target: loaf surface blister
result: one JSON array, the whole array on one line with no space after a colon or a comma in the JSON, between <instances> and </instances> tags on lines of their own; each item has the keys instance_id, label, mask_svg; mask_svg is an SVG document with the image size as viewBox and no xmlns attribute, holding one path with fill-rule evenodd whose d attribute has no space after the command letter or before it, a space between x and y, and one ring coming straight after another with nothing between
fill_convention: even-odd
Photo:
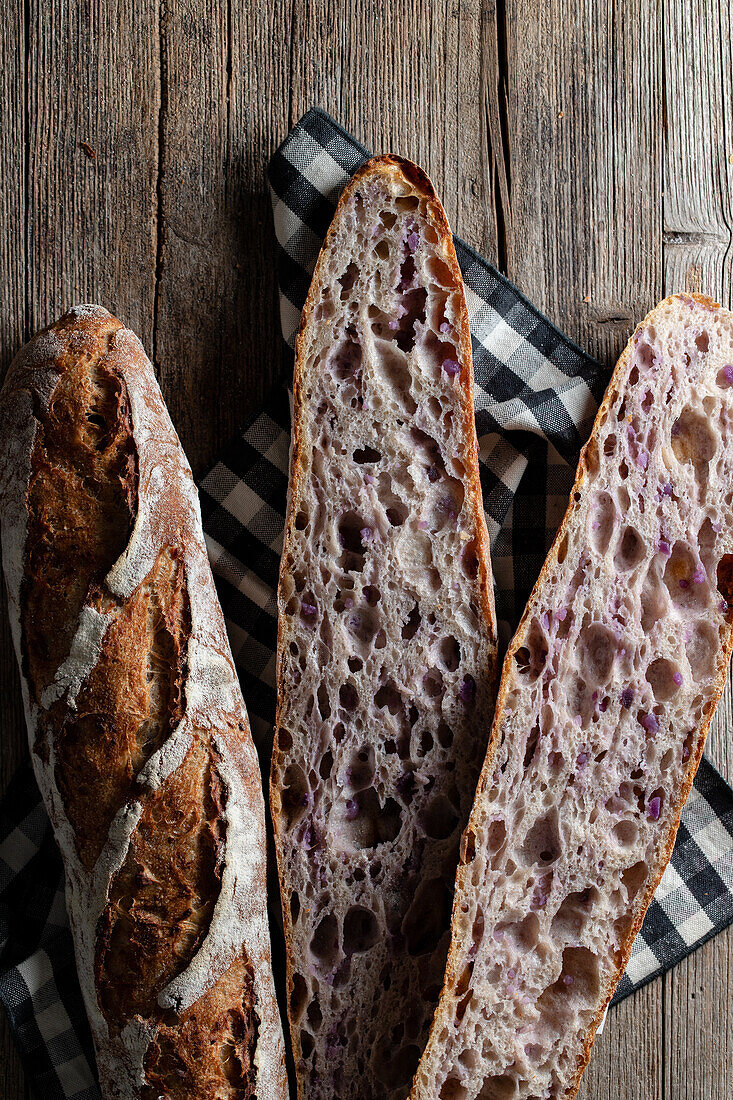
<instances>
[{"instance_id":1,"label":"loaf surface blister","mask_svg":"<svg viewBox=\"0 0 733 1100\"><path fill-rule=\"evenodd\" d=\"M487 535L481 502L473 408L470 336L462 281L445 216L425 176L410 163L386 156L369 162L345 189L318 262L299 333L295 379L294 446L284 552L279 586L278 713L271 792L289 959L289 1014L301 1098L405 1097L426 1037L443 976L460 833L467 819L486 745L493 699L496 641Z\"/></svg>"},{"instance_id":2,"label":"loaf surface blister","mask_svg":"<svg viewBox=\"0 0 733 1100\"><path fill-rule=\"evenodd\" d=\"M81 305L34 338L14 359L2 392L2 544L12 630L18 658L34 769L65 862L67 902L82 990L93 1034L104 1098L167 1100L285 1100L287 1095L281 1030L274 995L265 902L265 826L259 769L206 553L195 485L145 353L136 337L101 307Z\"/></svg>"},{"instance_id":3,"label":"loaf surface blister","mask_svg":"<svg viewBox=\"0 0 733 1100\"><path fill-rule=\"evenodd\" d=\"M633 940L672 850L681 811L701 756L707 729L723 688L731 646L733 555L733 315L701 297L677 296L663 302L640 325L619 361L579 466L570 506L505 659L491 741L462 848L445 985L412 1092L413 1100L552 1100L575 1096L597 1027L627 961Z\"/></svg>"}]
</instances>

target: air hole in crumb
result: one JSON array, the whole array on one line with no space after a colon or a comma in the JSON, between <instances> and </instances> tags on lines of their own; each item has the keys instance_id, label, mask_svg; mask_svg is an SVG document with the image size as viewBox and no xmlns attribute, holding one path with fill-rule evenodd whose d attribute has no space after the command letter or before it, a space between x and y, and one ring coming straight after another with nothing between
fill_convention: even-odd
<instances>
[{"instance_id":1,"label":"air hole in crumb","mask_svg":"<svg viewBox=\"0 0 733 1100\"><path fill-rule=\"evenodd\" d=\"M377 920L373 912L360 906L352 906L346 913L344 920L343 933L343 947L346 955L352 955L366 952L377 942L379 934Z\"/></svg>"},{"instance_id":2,"label":"air hole in crumb","mask_svg":"<svg viewBox=\"0 0 733 1100\"><path fill-rule=\"evenodd\" d=\"M327 914L320 921L313 934L310 945L310 950L314 957L328 966L334 966L339 957L338 924L336 917L331 914Z\"/></svg>"},{"instance_id":3,"label":"air hole in crumb","mask_svg":"<svg viewBox=\"0 0 733 1100\"><path fill-rule=\"evenodd\" d=\"M646 671L646 678L651 687L656 702L660 703L668 701L678 691L682 681L678 665L665 658L658 658L651 663Z\"/></svg>"},{"instance_id":4,"label":"air hole in crumb","mask_svg":"<svg viewBox=\"0 0 733 1100\"><path fill-rule=\"evenodd\" d=\"M629 903L634 899L646 881L648 873L648 865L643 861L639 861L622 872L621 880L627 891Z\"/></svg>"},{"instance_id":5,"label":"air hole in crumb","mask_svg":"<svg viewBox=\"0 0 733 1100\"><path fill-rule=\"evenodd\" d=\"M441 878L424 879L417 888L411 905L402 923L402 932L405 937L407 950L411 956L419 956L434 951L441 939L445 936L447 941L447 932L450 923L451 899L451 892Z\"/></svg>"},{"instance_id":6,"label":"air hole in crumb","mask_svg":"<svg viewBox=\"0 0 733 1100\"><path fill-rule=\"evenodd\" d=\"M453 741L453 730L442 720L437 727L437 738L442 748L449 748Z\"/></svg>"},{"instance_id":7,"label":"air hole in crumb","mask_svg":"<svg viewBox=\"0 0 733 1100\"><path fill-rule=\"evenodd\" d=\"M529 864L536 863L545 865L554 861L559 853L560 845L557 808L552 806L545 816L539 818L532 826L527 834L521 852Z\"/></svg>"},{"instance_id":8,"label":"air hole in crumb","mask_svg":"<svg viewBox=\"0 0 733 1100\"><path fill-rule=\"evenodd\" d=\"M327 720L330 716L331 712L330 701L328 690L325 684L321 683L319 686L317 693L317 699L319 712L322 719Z\"/></svg>"},{"instance_id":9,"label":"air hole in crumb","mask_svg":"<svg viewBox=\"0 0 733 1100\"><path fill-rule=\"evenodd\" d=\"M319 766L319 773L322 779L328 779L331 773L333 766L333 756L330 750L326 750L326 751L321 759Z\"/></svg>"},{"instance_id":10,"label":"air hole in crumb","mask_svg":"<svg viewBox=\"0 0 733 1100\"><path fill-rule=\"evenodd\" d=\"M403 640L411 640L415 635L419 627L421 620L421 616L417 602L409 613L406 623L402 627L401 635Z\"/></svg>"},{"instance_id":11,"label":"air hole in crumb","mask_svg":"<svg viewBox=\"0 0 733 1100\"><path fill-rule=\"evenodd\" d=\"M478 573L478 569L479 561L476 540L471 540L466 544L461 555L461 566L466 576L470 579L475 579Z\"/></svg>"},{"instance_id":12,"label":"air hole in crumb","mask_svg":"<svg viewBox=\"0 0 733 1100\"><path fill-rule=\"evenodd\" d=\"M408 513L408 510L406 506L401 504L388 507L386 511L387 518L392 526L400 526L404 523Z\"/></svg>"},{"instance_id":13,"label":"air hole in crumb","mask_svg":"<svg viewBox=\"0 0 733 1100\"><path fill-rule=\"evenodd\" d=\"M290 997L290 1005L291 1015L294 1020L298 1020L302 1014L305 1007L308 994L308 988L304 978L296 971L293 975Z\"/></svg>"},{"instance_id":14,"label":"air hole in crumb","mask_svg":"<svg viewBox=\"0 0 733 1100\"><path fill-rule=\"evenodd\" d=\"M644 542L639 534L633 527L629 526L625 529L618 546L614 559L615 567L622 571L627 571L636 567L645 556Z\"/></svg>"},{"instance_id":15,"label":"air hole in crumb","mask_svg":"<svg viewBox=\"0 0 733 1100\"><path fill-rule=\"evenodd\" d=\"M293 741L292 736L288 730L283 727L279 727L277 734L277 739L278 749L282 752L288 752L292 747Z\"/></svg>"},{"instance_id":16,"label":"air hole in crumb","mask_svg":"<svg viewBox=\"0 0 733 1100\"><path fill-rule=\"evenodd\" d=\"M461 654L460 646L456 638L452 636L447 636L441 640L439 647L440 660L444 668L448 671L455 671L458 667L460 662Z\"/></svg>"},{"instance_id":17,"label":"air hole in crumb","mask_svg":"<svg viewBox=\"0 0 733 1100\"><path fill-rule=\"evenodd\" d=\"M517 1083L514 1077L507 1074L503 1074L485 1079L482 1089L476 1100L513 1100L516 1094L516 1087Z\"/></svg>"},{"instance_id":18,"label":"air hole in crumb","mask_svg":"<svg viewBox=\"0 0 733 1100\"><path fill-rule=\"evenodd\" d=\"M383 455L377 450L371 446L365 445L364 447L356 449L353 453L353 458L356 463L361 464L371 464L379 462Z\"/></svg>"},{"instance_id":19,"label":"air hole in crumb","mask_svg":"<svg viewBox=\"0 0 733 1100\"><path fill-rule=\"evenodd\" d=\"M391 715L395 715L401 710L402 704L402 696L393 680L388 680L385 684L380 687L375 694L374 700L377 707L381 709L386 707Z\"/></svg>"},{"instance_id":20,"label":"air hole in crumb","mask_svg":"<svg viewBox=\"0 0 733 1100\"><path fill-rule=\"evenodd\" d=\"M292 827L303 815L308 804L309 798L308 786L304 772L298 765L293 763L286 769L282 783L282 805L286 816L287 828Z\"/></svg>"},{"instance_id":21,"label":"air hole in crumb","mask_svg":"<svg viewBox=\"0 0 733 1100\"><path fill-rule=\"evenodd\" d=\"M375 606L380 598L380 590L373 586L365 586L363 590L363 594L366 601L369 606Z\"/></svg>"},{"instance_id":22,"label":"air hole in crumb","mask_svg":"<svg viewBox=\"0 0 733 1100\"><path fill-rule=\"evenodd\" d=\"M359 274L359 269L356 263L352 261L348 265L344 273L340 276L338 280L342 288L340 293L341 301L345 301L353 288Z\"/></svg>"},{"instance_id":23,"label":"air hole in crumb","mask_svg":"<svg viewBox=\"0 0 733 1100\"><path fill-rule=\"evenodd\" d=\"M423 810L420 816L421 823L427 836L433 839L445 839L452 834L458 822L458 815L448 799L444 794L437 794Z\"/></svg>"}]
</instances>

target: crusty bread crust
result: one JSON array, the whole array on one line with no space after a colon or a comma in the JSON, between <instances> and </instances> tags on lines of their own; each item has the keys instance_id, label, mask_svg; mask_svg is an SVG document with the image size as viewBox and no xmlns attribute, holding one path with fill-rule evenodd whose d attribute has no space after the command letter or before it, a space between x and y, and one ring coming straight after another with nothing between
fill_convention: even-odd
<instances>
[{"instance_id":1,"label":"crusty bread crust","mask_svg":"<svg viewBox=\"0 0 733 1100\"><path fill-rule=\"evenodd\" d=\"M465 468L464 481L474 535L482 631L488 631L491 641L491 666L486 678L493 699L496 674L496 627L489 541L482 504L478 459L478 446L475 428L471 338L462 277L446 215L427 176L417 165L394 155L383 155L372 158L359 169L342 193L316 265L301 319L297 338L294 383L294 410L288 503L278 597L279 613L278 646L278 710L270 782L270 798L275 836L287 951L288 1003L299 1097L309 1095L297 1023L291 1007L295 966L292 922L289 901L291 885L287 880L284 855L283 800L280 779L286 758L279 745L279 733L288 687L283 678L283 664L288 637L286 626L284 584L289 570L288 551L298 536L296 525L297 502L301 499L305 483L304 449L307 445L304 435L305 418L310 415L308 395L304 390L304 371L307 352L306 337L312 327L326 273L326 265L333 242L354 195L370 180L389 191L390 181L407 182L414 193L426 202L431 222L438 232L440 254L450 270L453 290L460 303L454 323L454 340L458 345L462 369L457 381L455 398L465 450L461 457ZM343 1087L353 1090L350 1095L364 1095L365 1082L347 1081Z\"/></svg>"},{"instance_id":2,"label":"crusty bread crust","mask_svg":"<svg viewBox=\"0 0 733 1100\"><path fill-rule=\"evenodd\" d=\"M207 557L195 484L144 350L135 335L99 306L79 306L31 340L12 363L0 399L3 428L1 494L4 567L34 770L63 856L80 983L93 1033L103 1094L107 1098L259 1097L285 1100L287 1093L283 1043L272 978L265 898L265 822L259 768Z\"/></svg>"},{"instance_id":3,"label":"crusty bread crust","mask_svg":"<svg viewBox=\"0 0 733 1100\"><path fill-rule=\"evenodd\" d=\"M695 302L715 314L722 307L707 296L695 295L673 295L662 301L640 322L618 361L595 419L592 432L581 453L569 504L504 660L491 735L472 813L462 841L461 861L458 871L452 920L453 934L447 962L445 982L424 1056L438 1044L438 1034L453 1018L454 1005L451 994L457 980L461 941L458 931L462 898L471 888L467 873L467 842L491 784L509 689L509 681L517 653L526 643L530 618L558 561L559 551L573 526L579 492L586 483L600 428L621 391L621 381L624 377L637 339L644 330L654 326L662 312L676 302ZM675 792L670 812L667 837L659 858L643 888L634 900L633 919L620 949L615 955L613 969L603 985L601 1003L590 1024L572 1083L562 1094L566 1100L576 1098L595 1038L617 985L629 961L634 941L641 927L647 910L672 854L681 813L690 791L702 756L709 727L725 686L727 671L733 645L733 631L729 627L724 646L717 655L717 688L706 704L703 717L690 746L689 767L684 780ZM431 1100L421 1079L422 1062L418 1068L410 1100Z\"/></svg>"}]
</instances>

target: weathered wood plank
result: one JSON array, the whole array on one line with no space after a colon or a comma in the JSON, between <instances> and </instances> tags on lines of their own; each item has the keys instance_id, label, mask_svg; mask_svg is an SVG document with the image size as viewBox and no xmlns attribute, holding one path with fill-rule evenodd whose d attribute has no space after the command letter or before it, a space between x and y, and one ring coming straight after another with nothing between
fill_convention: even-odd
<instances>
[{"instance_id":1,"label":"weathered wood plank","mask_svg":"<svg viewBox=\"0 0 733 1100\"><path fill-rule=\"evenodd\" d=\"M57 0L39 5L10 5L4 13L0 106L3 139L0 154L0 288L2 316L0 351L3 371L23 340L75 302L95 300L109 307L138 332L149 349L151 344L155 279L154 219L159 95L157 0L141 0L133 6L118 0ZM3 749L0 758L0 787L4 787L26 750L19 689L2 594L0 613L0 699ZM28 1097L15 1050L4 1020L0 1032L0 1092L9 1100Z\"/></svg>"},{"instance_id":2,"label":"weathered wood plank","mask_svg":"<svg viewBox=\"0 0 733 1100\"><path fill-rule=\"evenodd\" d=\"M4 15L3 33L0 39L0 130L4 138L0 144L0 377L4 376L8 365L23 340L27 330L27 315L25 295L26 165L26 119L24 110L26 41L23 5L12 5ZM7 617L4 583L0 593L0 723L2 748L0 752L0 792L4 791L26 750L26 736L19 686ZM0 1094L8 1100L30 1100L23 1070L4 1012L0 1009Z\"/></svg>"},{"instance_id":3,"label":"weathered wood plank","mask_svg":"<svg viewBox=\"0 0 733 1100\"><path fill-rule=\"evenodd\" d=\"M196 471L211 462L253 409L279 371L281 356L275 291L270 208L265 175L271 149L286 133L288 55L285 46L289 24L288 5L260 3L227 7L211 0L190 0L186 4L166 6L160 26L164 81L164 109L161 132L162 169L160 182L159 269L155 341L156 360L164 393L184 446Z\"/></svg>"},{"instance_id":4,"label":"weathered wood plank","mask_svg":"<svg viewBox=\"0 0 733 1100\"><path fill-rule=\"evenodd\" d=\"M682 289L701 291L731 306L731 227L733 223L733 98L730 6L707 0L689 4L679 0L664 0L665 101L667 128L664 162L663 237L664 287L667 294ZM668 1094L671 1100L721 1100L730 1096L733 1065L733 1020L730 1010L731 974L733 970L733 936L729 930L714 939L665 976L665 1062L668 1068ZM733 697L730 674L728 686L712 727L707 754L729 779L733 774Z\"/></svg>"},{"instance_id":5,"label":"weathered wood plank","mask_svg":"<svg viewBox=\"0 0 733 1100\"><path fill-rule=\"evenodd\" d=\"M615 360L634 323L656 302L661 289L662 96L659 4L630 0L623 5L578 5L571 0L538 5L528 0L507 0L507 74L510 142L511 232L507 242L507 274L574 339L609 365Z\"/></svg>"},{"instance_id":6,"label":"weathered wood plank","mask_svg":"<svg viewBox=\"0 0 733 1100\"><path fill-rule=\"evenodd\" d=\"M367 0L316 0L294 5L291 80L291 124L309 107L320 104L375 152L395 152L418 162L429 173L443 202L453 229L492 256L497 255L497 224L494 200L493 163L486 155L485 106L497 97L496 85L485 86L484 52L493 49L490 29L492 17L480 0L392 0L376 6Z\"/></svg>"},{"instance_id":7,"label":"weathered wood plank","mask_svg":"<svg viewBox=\"0 0 733 1100\"><path fill-rule=\"evenodd\" d=\"M29 330L38 329L76 302L96 300L108 307L136 331L148 350L151 344L155 277L155 226L159 93L157 0L142 0L133 7L122 0L55 0L32 9L29 24L27 91L28 112L27 283Z\"/></svg>"},{"instance_id":8,"label":"weathered wood plank","mask_svg":"<svg viewBox=\"0 0 733 1100\"><path fill-rule=\"evenodd\" d=\"M505 63L508 104L508 173L511 201L506 223L507 275L569 335L611 367L637 320L651 307L661 294L662 84L658 5L632 0L623 5L578 5L568 0L538 6L528 0L507 0L505 11ZM605 1030L595 1047L580 1093L583 1100L648 1100L655 1097L666 1100L662 1042L662 984L657 981L609 1013Z\"/></svg>"}]
</instances>

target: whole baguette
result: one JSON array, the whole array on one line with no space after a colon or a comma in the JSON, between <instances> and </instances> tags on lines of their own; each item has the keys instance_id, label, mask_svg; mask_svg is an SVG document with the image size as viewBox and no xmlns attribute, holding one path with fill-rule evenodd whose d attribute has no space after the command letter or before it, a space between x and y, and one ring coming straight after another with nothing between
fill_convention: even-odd
<instances>
[{"instance_id":1,"label":"whole baguette","mask_svg":"<svg viewBox=\"0 0 733 1100\"><path fill-rule=\"evenodd\" d=\"M444 988L411 1094L414 1100L544 1100L575 1097L601 1019L629 958L635 936L673 849L679 819L701 757L707 731L723 689L732 644L733 512L733 315L705 297L680 295L666 299L640 324L619 361L580 461L570 505L506 657L489 748L461 851Z\"/></svg>"},{"instance_id":2,"label":"whole baguette","mask_svg":"<svg viewBox=\"0 0 733 1100\"><path fill-rule=\"evenodd\" d=\"M460 834L468 815L487 741L495 688L496 636L487 533L482 506L474 420L470 333L463 285L446 217L425 174L408 162L384 155L364 165L343 192L316 267L297 340L293 450L284 548L279 586L278 715L271 779L271 797L288 953L289 1014L300 1097L398 1098L406 1096L427 1033L443 975Z\"/></svg>"},{"instance_id":3,"label":"whole baguette","mask_svg":"<svg viewBox=\"0 0 733 1100\"><path fill-rule=\"evenodd\" d=\"M104 308L79 305L30 341L12 363L0 397L2 464L0 487L3 560L34 770L65 863L67 903L83 995L94 1038L102 1092L107 1100L237 1100L287 1097L282 1036L272 980L265 896L265 823L259 769L206 553L197 492L149 362L138 339Z\"/></svg>"}]
</instances>

